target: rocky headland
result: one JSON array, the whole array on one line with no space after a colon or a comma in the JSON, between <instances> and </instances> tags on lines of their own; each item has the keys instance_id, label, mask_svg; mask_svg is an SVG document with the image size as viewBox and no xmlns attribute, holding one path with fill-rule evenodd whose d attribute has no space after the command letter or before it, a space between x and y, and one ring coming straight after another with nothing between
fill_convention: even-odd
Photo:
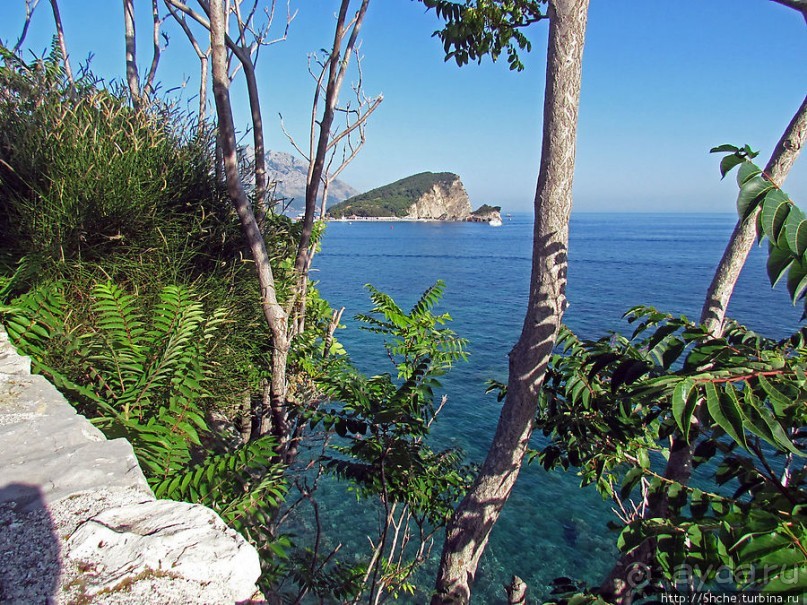
<instances>
[{"instance_id":1,"label":"rocky headland","mask_svg":"<svg viewBox=\"0 0 807 605\"><path fill-rule=\"evenodd\" d=\"M332 219L423 220L488 222L500 221L499 208L485 205L477 211L473 211L469 197L458 175L448 172L437 173L423 172L394 182L390 184L347 199L329 208L328 215Z\"/></svg>"}]
</instances>

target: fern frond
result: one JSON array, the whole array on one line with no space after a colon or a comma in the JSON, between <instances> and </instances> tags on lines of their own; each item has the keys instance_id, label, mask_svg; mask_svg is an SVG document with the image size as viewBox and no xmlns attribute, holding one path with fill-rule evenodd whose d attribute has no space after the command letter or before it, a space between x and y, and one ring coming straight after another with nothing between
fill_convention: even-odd
<instances>
[{"instance_id":1,"label":"fern frond","mask_svg":"<svg viewBox=\"0 0 807 605\"><path fill-rule=\"evenodd\" d=\"M95 300L92 308L97 317L97 326L116 350L124 349L130 352L133 357L138 357L142 348L145 331L143 320L135 297L124 292L120 287L108 281L104 284L97 284L92 290L92 295Z\"/></svg>"}]
</instances>

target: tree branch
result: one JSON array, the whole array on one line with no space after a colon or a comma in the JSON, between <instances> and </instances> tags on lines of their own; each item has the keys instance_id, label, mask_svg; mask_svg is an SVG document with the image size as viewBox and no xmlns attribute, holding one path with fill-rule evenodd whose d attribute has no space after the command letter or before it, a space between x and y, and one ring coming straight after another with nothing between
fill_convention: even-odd
<instances>
[{"instance_id":1,"label":"tree branch","mask_svg":"<svg viewBox=\"0 0 807 605\"><path fill-rule=\"evenodd\" d=\"M801 13L807 23L807 0L771 0L774 2L787 7L795 10Z\"/></svg>"},{"instance_id":2,"label":"tree branch","mask_svg":"<svg viewBox=\"0 0 807 605\"><path fill-rule=\"evenodd\" d=\"M40 0L26 0L25 3L26 16L21 33L17 41L12 50L13 54L18 54L27 35L29 29L33 14Z\"/></svg>"}]
</instances>

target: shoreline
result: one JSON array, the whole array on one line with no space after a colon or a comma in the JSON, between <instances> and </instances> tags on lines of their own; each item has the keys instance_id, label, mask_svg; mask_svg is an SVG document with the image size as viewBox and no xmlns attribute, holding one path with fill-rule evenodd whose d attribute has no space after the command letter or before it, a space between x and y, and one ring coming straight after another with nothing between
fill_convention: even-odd
<instances>
[{"instance_id":1,"label":"shoreline","mask_svg":"<svg viewBox=\"0 0 807 605\"><path fill-rule=\"evenodd\" d=\"M348 218L325 218L326 222L348 223L355 222L413 222L432 223L439 222L462 223L488 223L492 221L488 220L483 220L468 218L445 219L423 218L391 217L352 217Z\"/></svg>"},{"instance_id":2,"label":"shoreline","mask_svg":"<svg viewBox=\"0 0 807 605\"><path fill-rule=\"evenodd\" d=\"M420 218L392 217L351 217L349 218L325 218L326 222L400 222L468 222L466 219L442 219Z\"/></svg>"}]
</instances>

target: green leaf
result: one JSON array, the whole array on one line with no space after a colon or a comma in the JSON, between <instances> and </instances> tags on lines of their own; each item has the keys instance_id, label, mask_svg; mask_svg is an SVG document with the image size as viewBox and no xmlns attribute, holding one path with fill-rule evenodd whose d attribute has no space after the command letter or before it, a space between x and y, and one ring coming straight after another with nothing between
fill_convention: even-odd
<instances>
[{"instance_id":1,"label":"green leaf","mask_svg":"<svg viewBox=\"0 0 807 605\"><path fill-rule=\"evenodd\" d=\"M805 454L794 445L781 425L773 414L763 405L759 405L748 388L744 398L746 404L744 410L746 418L745 426L753 433L757 435L778 449L788 451L803 458Z\"/></svg>"},{"instance_id":2,"label":"green leaf","mask_svg":"<svg viewBox=\"0 0 807 605\"><path fill-rule=\"evenodd\" d=\"M630 384L649 371L650 368L646 362L638 360L629 359L621 363L614 371L611 381L611 389L614 393L618 388L624 384Z\"/></svg>"},{"instance_id":3,"label":"green leaf","mask_svg":"<svg viewBox=\"0 0 807 605\"><path fill-rule=\"evenodd\" d=\"M736 154L726 155L721 161L720 164L720 168L721 178L725 178L726 175L736 166L743 163L745 159Z\"/></svg>"},{"instance_id":4,"label":"green leaf","mask_svg":"<svg viewBox=\"0 0 807 605\"><path fill-rule=\"evenodd\" d=\"M793 256L788 250L772 245L770 245L767 263L767 273L772 287L776 285L786 270L794 260Z\"/></svg>"},{"instance_id":5,"label":"green leaf","mask_svg":"<svg viewBox=\"0 0 807 605\"><path fill-rule=\"evenodd\" d=\"M777 533L770 533L761 535L751 536L744 545L738 552L740 561L752 563L756 562L763 557L776 551L793 545L792 540L785 536Z\"/></svg>"},{"instance_id":6,"label":"green leaf","mask_svg":"<svg viewBox=\"0 0 807 605\"><path fill-rule=\"evenodd\" d=\"M774 188L767 193L762 203L761 220L762 229L765 235L769 237L772 242L776 242L789 214L791 209L791 205L787 196L780 189Z\"/></svg>"},{"instance_id":7,"label":"green leaf","mask_svg":"<svg viewBox=\"0 0 807 605\"><path fill-rule=\"evenodd\" d=\"M807 565L803 565L798 567L785 569L770 582L761 588L763 592L767 592L774 593L778 596L785 595L803 595L807 590Z\"/></svg>"},{"instance_id":8,"label":"green leaf","mask_svg":"<svg viewBox=\"0 0 807 605\"><path fill-rule=\"evenodd\" d=\"M807 250L807 222L804 215L796 206L791 207L784 224L787 245L789 249L797 258L801 259L804 255L805 250Z\"/></svg>"},{"instance_id":9,"label":"green leaf","mask_svg":"<svg viewBox=\"0 0 807 605\"><path fill-rule=\"evenodd\" d=\"M737 175L737 183L740 188L749 180L754 177L761 174L762 170L752 162L748 161L741 165Z\"/></svg>"},{"instance_id":10,"label":"green leaf","mask_svg":"<svg viewBox=\"0 0 807 605\"><path fill-rule=\"evenodd\" d=\"M733 386L728 385L725 391L719 392L714 382L708 382L705 387L707 406L709 413L714 421L737 443L746 448L746 443L743 428L743 418L736 399Z\"/></svg>"},{"instance_id":11,"label":"green leaf","mask_svg":"<svg viewBox=\"0 0 807 605\"><path fill-rule=\"evenodd\" d=\"M776 413L782 415L793 403L786 395L780 392L765 376L761 375L757 377L759 384L769 399L772 406Z\"/></svg>"},{"instance_id":12,"label":"green leaf","mask_svg":"<svg viewBox=\"0 0 807 605\"><path fill-rule=\"evenodd\" d=\"M738 214L744 219L750 215L768 191L773 188L773 184L762 176L758 175L750 178L742 184L737 201L737 206Z\"/></svg>"},{"instance_id":13,"label":"green leaf","mask_svg":"<svg viewBox=\"0 0 807 605\"><path fill-rule=\"evenodd\" d=\"M687 442L690 428L690 421L697 401L697 397L692 397L692 392L695 386L694 382L691 378L686 378L676 385L673 391L672 400L672 410L673 416L684 438Z\"/></svg>"},{"instance_id":14,"label":"green leaf","mask_svg":"<svg viewBox=\"0 0 807 605\"><path fill-rule=\"evenodd\" d=\"M717 146L710 149L710 153L724 153L729 152L734 153L740 151L739 147L729 144L724 144Z\"/></svg>"},{"instance_id":15,"label":"green leaf","mask_svg":"<svg viewBox=\"0 0 807 605\"><path fill-rule=\"evenodd\" d=\"M792 300L794 304L803 296L805 288L807 288L807 264L795 259L790 268L787 277L787 288Z\"/></svg>"},{"instance_id":16,"label":"green leaf","mask_svg":"<svg viewBox=\"0 0 807 605\"><path fill-rule=\"evenodd\" d=\"M620 491L620 495L623 500L628 498L631 492L643 475L643 470L639 467L633 467L625 474Z\"/></svg>"}]
</instances>

